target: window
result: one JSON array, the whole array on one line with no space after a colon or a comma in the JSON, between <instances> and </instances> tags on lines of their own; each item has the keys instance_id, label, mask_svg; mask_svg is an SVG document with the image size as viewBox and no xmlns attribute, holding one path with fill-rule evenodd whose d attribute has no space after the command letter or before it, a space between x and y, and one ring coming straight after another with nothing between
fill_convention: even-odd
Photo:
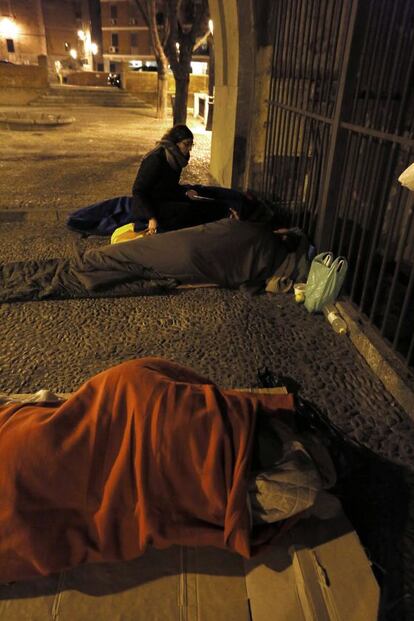
<instances>
[{"instance_id":1,"label":"window","mask_svg":"<svg viewBox=\"0 0 414 621\"><path fill-rule=\"evenodd\" d=\"M137 47L138 45L138 34L135 32L134 32L130 34L130 43L131 47Z\"/></svg>"},{"instance_id":2,"label":"window","mask_svg":"<svg viewBox=\"0 0 414 621\"><path fill-rule=\"evenodd\" d=\"M14 53L15 51L14 41L11 39L6 39L6 41L7 49L8 53Z\"/></svg>"},{"instance_id":3,"label":"window","mask_svg":"<svg viewBox=\"0 0 414 621\"><path fill-rule=\"evenodd\" d=\"M163 12L157 12L156 17L156 21L157 25L163 25L164 23L164 16Z\"/></svg>"},{"instance_id":4,"label":"window","mask_svg":"<svg viewBox=\"0 0 414 621\"><path fill-rule=\"evenodd\" d=\"M114 47L118 47L119 43L119 38L118 33L111 33L111 46Z\"/></svg>"},{"instance_id":5,"label":"window","mask_svg":"<svg viewBox=\"0 0 414 621\"><path fill-rule=\"evenodd\" d=\"M116 71L116 63L111 62L110 65L110 71L111 73L115 73Z\"/></svg>"},{"instance_id":6,"label":"window","mask_svg":"<svg viewBox=\"0 0 414 621\"><path fill-rule=\"evenodd\" d=\"M101 63L97 63L97 71L99 72L103 72L104 70L104 64L100 62Z\"/></svg>"},{"instance_id":7,"label":"window","mask_svg":"<svg viewBox=\"0 0 414 621\"><path fill-rule=\"evenodd\" d=\"M116 19L118 17L117 12L117 6L115 5L111 5L110 8L110 16L112 19Z\"/></svg>"},{"instance_id":8,"label":"window","mask_svg":"<svg viewBox=\"0 0 414 621\"><path fill-rule=\"evenodd\" d=\"M81 3L77 0L73 2L73 6L74 14L76 19L80 19L82 18L82 14Z\"/></svg>"}]
</instances>

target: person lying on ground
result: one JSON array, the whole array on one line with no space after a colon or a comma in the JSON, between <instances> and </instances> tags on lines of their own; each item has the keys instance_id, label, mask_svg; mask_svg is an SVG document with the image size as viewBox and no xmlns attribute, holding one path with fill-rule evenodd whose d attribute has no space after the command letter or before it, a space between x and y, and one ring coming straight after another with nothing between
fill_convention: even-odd
<instances>
[{"instance_id":1,"label":"person lying on ground","mask_svg":"<svg viewBox=\"0 0 414 621\"><path fill-rule=\"evenodd\" d=\"M209 545L229 550L248 557L257 551L257 544L283 533L310 510L331 518L332 507L325 501L331 497L326 490L334 485L336 476L328 451L314 434L297 432L293 394L259 394L221 389L208 379L178 364L157 358L145 358L129 361L104 371L89 380L63 403L29 403L12 400L0 405L0 452L3 466L0 470L2 501L0 509L0 582L26 579L68 569L85 563L128 560L143 554L149 545L161 549L172 545L203 546Z\"/></svg>"},{"instance_id":2,"label":"person lying on ground","mask_svg":"<svg viewBox=\"0 0 414 621\"><path fill-rule=\"evenodd\" d=\"M253 293L264 291L270 283L282 278L292 281L304 281L310 264L307 258L309 242L296 228L281 235L274 232L265 224L228 218L218 221L180 230L88 250L82 255L69 259L34 260L0 265L0 302L83 297L138 295L165 292L180 285L200 285L211 284L227 288L241 288Z\"/></svg>"},{"instance_id":3,"label":"person lying on ground","mask_svg":"<svg viewBox=\"0 0 414 621\"><path fill-rule=\"evenodd\" d=\"M270 210L250 193L244 193L229 189L199 185L184 185L179 183L183 168L188 164L193 146L194 137L190 129L185 125L176 125L167 132L150 152L145 155L138 170L132 189L132 197L118 197L78 210L69 216L67 224L70 228L82 232L109 235L118 227L128 223L133 223L136 231L146 230L152 234L189 227L227 217L233 208L244 219L256 212L256 220L260 218L270 220L273 215Z\"/></svg>"}]
</instances>

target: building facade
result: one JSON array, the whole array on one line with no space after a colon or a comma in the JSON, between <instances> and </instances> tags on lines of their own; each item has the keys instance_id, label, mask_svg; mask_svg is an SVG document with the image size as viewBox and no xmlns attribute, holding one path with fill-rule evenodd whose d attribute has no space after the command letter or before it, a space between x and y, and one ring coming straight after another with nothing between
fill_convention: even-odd
<instances>
[{"instance_id":1,"label":"building facade","mask_svg":"<svg viewBox=\"0 0 414 621\"><path fill-rule=\"evenodd\" d=\"M0 60L21 64L35 64L39 55L46 54L47 52L45 32L41 0L0 0Z\"/></svg>"},{"instance_id":2,"label":"building facade","mask_svg":"<svg viewBox=\"0 0 414 621\"><path fill-rule=\"evenodd\" d=\"M139 67L144 65L144 63L153 64L154 60L151 45L150 32L134 0L101 0L102 45L103 67L105 71L119 72L121 68L121 62L127 62L132 63Z\"/></svg>"},{"instance_id":3,"label":"building facade","mask_svg":"<svg viewBox=\"0 0 414 621\"><path fill-rule=\"evenodd\" d=\"M156 64L151 43L150 31L139 9L135 0L100 0L101 8L103 70L113 72L121 72L122 63L128 63L130 68L135 70L156 68ZM207 45L204 45L193 58L192 68L195 73L207 73L208 52ZM158 14L160 24L162 24L162 12Z\"/></svg>"},{"instance_id":4,"label":"building facade","mask_svg":"<svg viewBox=\"0 0 414 621\"><path fill-rule=\"evenodd\" d=\"M0 0L0 60L21 64L36 64L39 55L47 55L49 65L52 71L56 60L74 69L96 69L97 61L93 58L100 52L100 46L94 40L100 33L99 10L99 0Z\"/></svg>"}]
</instances>

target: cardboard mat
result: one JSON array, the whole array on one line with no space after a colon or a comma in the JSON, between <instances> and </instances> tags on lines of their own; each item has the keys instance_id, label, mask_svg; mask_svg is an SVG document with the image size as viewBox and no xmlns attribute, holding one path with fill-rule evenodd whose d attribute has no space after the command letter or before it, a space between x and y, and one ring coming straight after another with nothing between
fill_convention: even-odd
<instances>
[{"instance_id":1,"label":"cardboard mat","mask_svg":"<svg viewBox=\"0 0 414 621\"><path fill-rule=\"evenodd\" d=\"M150 549L144 556L129 562L85 566L45 578L0 587L0 620L5 621L27 620L40 621L116 621L286 621L374 621L378 618L379 590L367 558L356 534L343 515L333 520L321 521L314 518L305 520L255 558L246 560L234 554L210 548L192 548L174 547L161 551Z\"/></svg>"},{"instance_id":2,"label":"cardboard mat","mask_svg":"<svg viewBox=\"0 0 414 621\"><path fill-rule=\"evenodd\" d=\"M48 577L0 586L0 621L91 621L225 621L377 621L380 593L369 562L356 533L344 515L335 518L321 521L313 517L301 521L281 538L275 540L257 557L247 560L235 554L211 548L186 548L176 546L162 551L150 549L141 557L129 562L83 566ZM279 393L287 392L284 388L268 389L243 389L239 390ZM31 401L35 395L18 395Z\"/></svg>"}]
</instances>

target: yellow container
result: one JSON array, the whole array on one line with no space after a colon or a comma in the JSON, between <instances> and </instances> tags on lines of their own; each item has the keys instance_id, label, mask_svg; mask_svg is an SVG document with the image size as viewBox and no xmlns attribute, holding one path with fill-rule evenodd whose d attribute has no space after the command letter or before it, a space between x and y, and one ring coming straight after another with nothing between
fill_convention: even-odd
<instances>
[{"instance_id":1,"label":"yellow container","mask_svg":"<svg viewBox=\"0 0 414 621\"><path fill-rule=\"evenodd\" d=\"M137 232L134 231L134 223L129 223L117 228L113 233L111 237L111 244L114 244L124 242L143 237L147 234L147 231L143 231Z\"/></svg>"},{"instance_id":2,"label":"yellow container","mask_svg":"<svg viewBox=\"0 0 414 621\"><path fill-rule=\"evenodd\" d=\"M294 285L294 289L295 301L298 303L303 303L305 299L306 283L297 283Z\"/></svg>"}]
</instances>

